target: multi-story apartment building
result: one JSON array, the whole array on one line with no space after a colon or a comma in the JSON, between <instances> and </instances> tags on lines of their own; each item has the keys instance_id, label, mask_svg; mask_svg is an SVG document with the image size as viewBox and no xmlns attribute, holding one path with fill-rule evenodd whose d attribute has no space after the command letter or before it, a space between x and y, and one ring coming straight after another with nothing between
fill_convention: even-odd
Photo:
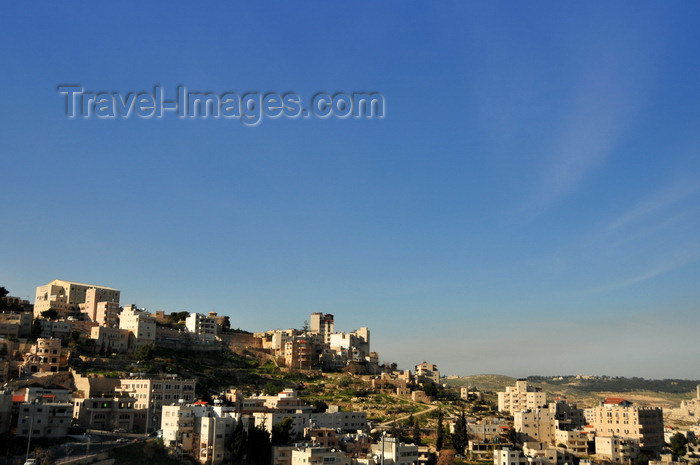
<instances>
[{"instance_id":1,"label":"multi-story apartment building","mask_svg":"<svg viewBox=\"0 0 700 465\"><path fill-rule=\"evenodd\" d=\"M114 397L108 398L103 397L95 398L77 398L73 400L73 417L77 422L79 426L101 430L122 430L130 433L133 429L135 412L134 406L137 399L127 396L115 395Z\"/></svg>"},{"instance_id":2,"label":"multi-story apartment building","mask_svg":"<svg viewBox=\"0 0 700 465\"><path fill-rule=\"evenodd\" d=\"M506 448L502 448L494 451L493 460L494 465L527 465L530 463L524 455L520 450Z\"/></svg>"},{"instance_id":3,"label":"multi-story apartment building","mask_svg":"<svg viewBox=\"0 0 700 465\"><path fill-rule=\"evenodd\" d=\"M292 368L305 369L310 369L313 364L313 359L314 349L312 343L306 338L300 337L296 337L286 343L284 353L285 366Z\"/></svg>"},{"instance_id":4,"label":"multi-story apartment building","mask_svg":"<svg viewBox=\"0 0 700 465\"><path fill-rule=\"evenodd\" d=\"M305 433L305 437L309 438L312 444L317 445L321 447L338 448L339 446L339 439L336 430L329 428L309 428Z\"/></svg>"},{"instance_id":5,"label":"multi-story apartment building","mask_svg":"<svg viewBox=\"0 0 700 465\"><path fill-rule=\"evenodd\" d=\"M614 463L628 463L637 458L640 452L639 442L634 439L611 436L606 437L600 436L595 436L595 452L597 457Z\"/></svg>"},{"instance_id":6,"label":"multi-story apartment building","mask_svg":"<svg viewBox=\"0 0 700 465\"><path fill-rule=\"evenodd\" d=\"M528 409L533 410L546 404L546 395L538 389L528 385L527 380L521 379L516 381L516 385L506 387L506 392L498 392L498 411L506 413L513 414L518 411Z\"/></svg>"},{"instance_id":7,"label":"multi-story apartment building","mask_svg":"<svg viewBox=\"0 0 700 465\"><path fill-rule=\"evenodd\" d=\"M120 309L118 301L104 301L98 300L104 297L104 293L95 288L91 288L86 291L84 303L79 304L80 310L88 321L92 321L104 326L118 326L118 317Z\"/></svg>"},{"instance_id":8,"label":"multi-story apartment building","mask_svg":"<svg viewBox=\"0 0 700 465\"><path fill-rule=\"evenodd\" d=\"M366 361L370 354L370 333L368 328L363 327L350 333L339 332L330 334L329 345L331 350L343 354L343 359L351 361Z\"/></svg>"},{"instance_id":9,"label":"multi-story apartment building","mask_svg":"<svg viewBox=\"0 0 700 465\"><path fill-rule=\"evenodd\" d=\"M558 431L572 432L584 426L583 410L562 400L558 400L540 408L521 410L514 413L514 427L522 441L535 441L550 444L557 444L564 441L556 441ZM569 439L574 443L577 439L578 435L572 434Z\"/></svg>"},{"instance_id":10,"label":"multi-story apartment building","mask_svg":"<svg viewBox=\"0 0 700 465\"><path fill-rule=\"evenodd\" d=\"M107 287L61 280L55 280L45 285L37 287L34 308L34 317L40 317L42 312L51 309L57 310L60 316L69 316L78 308L80 304L85 304L88 290L95 289L94 300L97 302L114 302L118 303L120 298L120 291L112 288Z\"/></svg>"},{"instance_id":11,"label":"multi-story apartment building","mask_svg":"<svg viewBox=\"0 0 700 465\"><path fill-rule=\"evenodd\" d=\"M587 454L588 450L588 439L589 437L587 433L580 431L569 431L556 429L555 432L554 444L558 445L563 444L569 452L571 452L576 455Z\"/></svg>"},{"instance_id":12,"label":"multi-story apartment building","mask_svg":"<svg viewBox=\"0 0 700 465\"><path fill-rule=\"evenodd\" d=\"M526 453L522 451L508 448L502 448L494 450L493 461L494 465L564 465L572 463L572 455L568 452L557 449L548 449L540 451L536 454L531 450Z\"/></svg>"},{"instance_id":13,"label":"multi-story apartment building","mask_svg":"<svg viewBox=\"0 0 700 465\"><path fill-rule=\"evenodd\" d=\"M437 365L429 363L425 361L415 366L415 376L417 381L420 382L431 381L438 384L440 380L440 374Z\"/></svg>"},{"instance_id":14,"label":"multi-story apartment building","mask_svg":"<svg viewBox=\"0 0 700 465\"><path fill-rule=\"evenodd\" d=\"M528 461L534 463L539 463L543 465L569 465L574 463L573 453L564 448L554 447L550 445L539 443L527 443L523 445L523 451Z\"/></svg>"},{"instance_id":15,"label":"multi-story apartment building","mask_svg":"<svg viewBox=\"0 0 700 465\"><path fill-rule=\"evenodd\" d=\"M216 338L217 332L217 322L216 313L205 315L197 313L190 313L185 320L185 325L188 331L206 340L212 340Z\"/></svg>"},{"instance_id":16,"label":"multi-story apartment building","mask_svg":"<svg viewBox=\"0 0 700 465\"><path fill-rule=\"evenodd\" d=\"M309 447L302 447L296 448L291 451L291 465L327 465L331 464L338 465L350 465L352 460L341 451L326 447L314 446ZM389 462L384 462L388 465L389 465Z\"/></svg>"},{"instance_id":17,"label":"multi-story apartment building","mask_svg":"<svg viewBox=\"0 0 700 465\"><path fill-rule=\"evenodd\" d=\"M380 458L381 462L387 465L418 465L418 446L413 444L405 444L400 442L398 438L383 436L377 444L372 444L371 448L372 454Z\"/></svg>"},{"instance_id":18,"label":"multi-story apartment building","mask_svg":"<svg viewBox=\"0 0 700 465\"><path fill-rule=\"evenodd\" d=\"M208 405L204 402L198 402L194 404L187 404L167 405L163 406L163 418L162 422L163 438L168 446L180 446L184 452L192 454L199 463L217 465L225 460L226 444L230 439L237 423L236 416L232 408Z\"/></svg>"},{"instance_id":19,"label":"multi-story apartment building","mask_svg":"<svg viewBox=\"0 0 700 465\"><path fill-rule=\"evenodd\" d=\"M653 453L660 451L664 444L664 437L663 414L661 408L654 408L636 407L630 402L620 398L607 398L598 406L594 410L594 420L592 425L595 429L596 437L616 437L635 440L639 442L639 446L642 451L649 451Z\"/></svg>"},{"instance_id":20,"label":"multi-story apartment building","mask_svg":"<svg viewBox=\"0 0 700 465\"><path fill-rule=\"evenodd\" d=\"M236 424L236 420L233 416L227 415L218 415L212 413L195 418L195 424L198 429L199 445L198 443L199 459L199 463L206 464L219 465L224 461L226 450L226 445L233 433Z\"/></svg>"},{"instance_id":21,"label":"multi-story apartment building","mask_svg":"<svg viewBox=\"0 0 700 465\"><path fill-rule=\"evenodd\" d=\"M515 411L514 415L514 427L522 442L532 441L550 444L554 441L555 434L554 419L554 412L547 407L545 408L539 408Z\"/></svg>"},{"instance_id":22,"label":"multi-story apartment building","mask_svg":"<svg viewBox=\"0 0 700 465\"><path fill-rule=\"evenodd\" d=\"M571 431L582 427L587 424L584 414L584 409L577 408L576 404L572 404L560 399L556 399L555 401L548 404L548 408L555 413L554 414L555 428L559 430Z\"/></svg>"},{"instance_id":23,"label":"multi-story apartment building","mask_svg":"<svg viewBox=\"0 0 700 465\"><path fill-rule=\"evenodd\" d=\"M510 429L509 422L501 418L492 417L490 418L482 419L476 422L472 422L468 420L467 429L468 437L481 441L491 442L491 443L500 441L500 437L506 435Z\"/></svg>"},{"instance_id":24,"label":"multi-story apartment building","mask_svg":"<svg viewBox=\"0 0 700 465\"><path fill-rule=\"evenodd\" d=\"M66 436L71 425L72 403L46 402L46 399L36 400L32 402L23 402L19 404L17 428L17 436L37 438L43 437L48 438L57 438Z\"/></svg>"},{"instance_id":25,"label":"multi-story apartment building","mask_svg":"<svg viewBox=\"0 0 700 465\"><path fill-rule=\"evenodd\" d=\"M265 408L280 412L296 413L297 412L311 412L314 408L305 402L305 401L299 398L295 390L290 388L286 388L280 392L275 396L259 396L258 399L263 399Z\"/></svg>"},{"instance_id":26,"label":"multi-story apartment building","mask_svg":"<svg viewBox=\"0 0 700 465\"><path fill-rule=\"evenodd\" d=\"M40 333L40 337L45 338L54 338L62 340L67 340L71 334L71 321L67 319L50 320L44 319L39 320Z\"/></svg>"},{"instance_id":27,"label":"multi-story apartment building","mask_svg":"<svg viewBox=\"0 0 700 465\"><path fill-rule=\"evenodd\" d=\"M33 316L31 312L15 312L7 310L0 313L0 337L19 339L17 338L27 338L30 336Z\"/></svg>"},{"instance_id":28,"label":"multi-story apartment building","mask_svg":"<svg viewBox=\"0 0 700 465\"><path fill-rule=\"evenodd\" d=\"M76 389L75 396L84 398L99 397L113 397L115 392L119 390L121 380L98 375L82 375L72 370L71 371Z\"/></svg>"},{"instance_id":29,"label":"multi-story apartment building","mask_svg":"<svg viewBox=\"0 0 700 465\"><path fill-rule=\"evenodd\" d=\"M191 404L174 404L163 406L162 411L161 429L163 430L163 439L166 445L172 447L180 446L184 452L191 452L194 448L195 428L195 410L196 406Z\"/></svg>"},{"instance_id":30,"label":"multi-story apartment building","mask_svg":"<svg viewBox=\"0 0 700 465\"><path fill-rule=\"evenodd\" d=\"M20 374L26 374L48 372L58 372L62 366L67 368L67 359L61 355L61 340L53 338L38 338L36 343L31 346L29 352L24 355L24 361L20 367Z\"/></svg>"},{"instance_id":31,"label":"multi-story apartment building","mask_svg":"<svg viewBox=\"0 0 700 465\"><path fill-rule=\"evenodd\" d=\"M42 402L49 403L72 403L72 390L67 386L56 384L54 384L49 386L31 385L21 389L15 393L16 396L21 398L23 402L32 403Z\"/></svg>"},{"instance_id":32,"label":"multi-story apartment building","mask_svg":"<svg viewBox=\"0 0 700 465\"><path fill-rule=\"evenodd\" d=\"M129 330L123 329L117 327L97 326L92 328L91 327L90 338L95 341L95 347L99 350L103 349L108 353L116 352L119 353L124 353L128 352L131 333Z\"/></svg>"},{"instance_id":33,"label":"multi-story apartment building","mask_svg":"<svg viewBox=\"0 0 700 465\"><path fill-rule=\"evenodd\" d=\"M330 344L330 337L334 330L334 316L331 314L323 314L319 312L311 313L310 330L311 333L321 336L322 342L326 344Z\"/></svg>"},{"instance_id":34,"label":"multi-story apartment building","mask_svg":"<svg viewBox=\"0 0 700 465\"><path fill-rule=\"evenodd\" d=\"M130 305L124 307L119 315L119 329L128 330L131 334L129 342L129 349L134 351L143 346L155 343L156 331L156 321L154 317L146 311L137 309L134 305Z\"/></svg>"},{"instance_id":35,"label":"multi-story apartment building","mask_svg":"<svg viewBox=\"0 0 700 465\"><path fill-rule=\"evenodd\" d=\"M136 399L134 407L136 410L134 420L134 428L141 431L159 429L161 422L161 413L163 405L179 402L181 400L186 403L194 402L195 388L195 379L181 379L174 375L162 378L145 378L135 377L121 380L120 389Z\"/></svg>"},{"instance_id":36,"label":"multi-story apartment building","mask_svg":"<svg viewBox=\"0 0 700 465\"><path fill-rule=\"evenodd\" d=\"M255 425L263 425L267 430L271 432L272 427L287 418L292 419L291 437L302 438L305 428L329 428L347 433L355 433L360 430L367 430L367 422L366 413L356 411L352 412L336 411L332 411L324 413L315 413L299 411L295 413L280 411L268 411L264 412L256 412L252 414L255 420Z\"/></svg>"},{"instance_id":37,"label":"multi-story apartment building","mask_svg":"<svg viewBox=\"0 0 700 465\"><path fill-rule=\"evenodd\" d=\"M472 387L465 386L460 388L460 398L467 400L471 397L476 399L478 401L483 401L483 393Z\"/></svg>"}]
</instances>

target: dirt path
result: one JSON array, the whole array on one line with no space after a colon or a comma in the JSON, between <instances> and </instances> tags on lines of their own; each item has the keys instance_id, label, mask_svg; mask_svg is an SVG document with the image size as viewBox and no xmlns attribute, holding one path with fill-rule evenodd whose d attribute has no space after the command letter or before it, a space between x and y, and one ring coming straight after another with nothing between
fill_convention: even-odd
<instances>
[{"instance_id":1,"label":"dirt path","mask_svg":"<svg viewBox=\"0 0 700 465\"><path fill-rule=\"evenodd\" d=\"M415 417L421 416L435 410L440 406L437 405L431 405L425 410L418 412L414 413L410 413L394 419L390 421L379 424L378 427L389 427L395 422L402 421L408 419L412 414Z\"/></svg>"}]
</instances>

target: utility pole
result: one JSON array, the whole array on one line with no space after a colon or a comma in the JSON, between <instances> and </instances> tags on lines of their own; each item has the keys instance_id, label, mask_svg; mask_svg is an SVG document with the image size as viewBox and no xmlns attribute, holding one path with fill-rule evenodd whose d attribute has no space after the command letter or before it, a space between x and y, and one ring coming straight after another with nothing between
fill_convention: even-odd
<instances>
[{"instance_id":1,"label":"utility pole","mask_svg":"<svg viewBox=\"0 0 700 465\"><path fill-rule=\"evenodd\" d=\"M28 440L27 449L26 454L25 461L28 461L29 457L30 450L30 446L32 434L33 426L33 417L26 417L25 415L25 419L28 418L30 419L30 426Z\"/></svg>"},{"instance_id":2,"label":"utility pole","mask_svg":"<svg viewBox=\"0 0 700 465\"><path fill-rule=\"evenodd\" d=\"M381 442L381 458L380 465L384 465L384 447L386 431L382 431Z\"/></svg>"}]
</instances>

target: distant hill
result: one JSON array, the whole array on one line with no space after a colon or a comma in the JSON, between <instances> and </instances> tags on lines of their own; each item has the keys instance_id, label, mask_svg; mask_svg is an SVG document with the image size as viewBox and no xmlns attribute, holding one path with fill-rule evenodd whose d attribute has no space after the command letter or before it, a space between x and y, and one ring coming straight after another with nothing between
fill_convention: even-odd
<instances>
[{"instance_id":1,"label":"distant hill","mask_svg":"<svg viewBox=\"0 0 700 465\"><path fill-rule=\"evenodd\" d=\"M690 380L670 379L658 380L635 377L631 378L602 376L590 377L565 376L553 377L531 376L526 379L533 383L545 383L557 386L574 386L581 391L592 392L602 392L607 391L622 392L645 391L659 392L675 394L684 394L696 390L697 385L700 384L700 380Z\"/></svg>"},{"instance_id":2,"label":"distant hill","mask_svg":"<svg viewBox=\"0 0 700 465\"><path fill-rule=\"evenodd\" d=\"M547 393L548 399L565 398L572 402L578 403L581 407L593 406L606 397L623 397L639 405L656 406L667 408L677 407L682 400L696 397L696 386L700 384L700 380L679 380L675 379L657 380L649 380L642 378L631 378L602 376L594 377L560 376L552 377L532 376L527 378L529 383ZM498 375L478 375L464 377L444 379L444 383L454 387L471 386L485 392L496 392L503 391L506 387L514 384L515 378Z\"/></svg>"},{"instance_id":3,"label":"distant hill","mask_svg":"<svg viewBox=\"0 0 700 465\"><path fill-rule=\"evenodd\" d=\"M482 392L493 392L504 391L506 386L514 385L516 379L511 377L501 375L489 374L484 374L482 375L476 375L454 378L446 378L441 381L448 385L456 387L473 387Z\"/></svg>"}]
</instances>

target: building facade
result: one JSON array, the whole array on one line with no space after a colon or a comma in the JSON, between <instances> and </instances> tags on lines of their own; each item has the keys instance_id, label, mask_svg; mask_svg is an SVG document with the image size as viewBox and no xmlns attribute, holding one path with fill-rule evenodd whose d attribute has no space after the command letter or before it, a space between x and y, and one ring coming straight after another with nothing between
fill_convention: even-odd
<instances>
[{"instance_id":1,"label":"building facade","mask_svg":"<svg viewBox=\"0 0 700 465\"><path fill-rule=\"evenodd\" d=\"M121 379L120 390L127 393L136 399L134 425L135 429L141 431L150 431L160 428L162 409L163 405L177 403L181 400L186 403L194 402L195 388L195 379L181 379L173 375L162 378L133 378Z\"/></svg>"},{"instance_id":2,"label":"building facade","mask_svg":"<svg viewBox=\"0 0 700 465\"><path fill-rule=\"evenodd\" d=\"M82 283L60 280L55 280L47 284L36 288L36 294L34 308L34 318L40 317L42 312L53 308L62 316L67 316L79 308L80 304L84 304L86 301L88 290L95 289L94 300L98 302L106 301L119 303L120 295L120 291L113 288Z\"/></svg>"},{"instance_id":3,"label":"building facade","mask_svg":"<svg viewBox=\"0 0 700 465\"><path fill-rule=\"evenodd\" d=\"M506 413L513 414L518 411L523 410L533 410L537 408L542 407L546 404L546 395L538 389L528 385L527 380L521 379L517 381L515 386L507 386L505 392L498 392L498 411Z\"/></svg>"},{"instance_id":4,"label":"building facade","mask_svg":"<svg viewBox=\"0 0 700 465\"><path fill-rule=\"evenodd\" d=\"M664 445L663 413L661 408L636 407L630 402L620 398L608 398L594 409L594 417L592 425L595 429L596 437L617 437L627 439L632 439L638 442L641 450L656 453L662 449Z\"/></svg>"}]
</instances>

